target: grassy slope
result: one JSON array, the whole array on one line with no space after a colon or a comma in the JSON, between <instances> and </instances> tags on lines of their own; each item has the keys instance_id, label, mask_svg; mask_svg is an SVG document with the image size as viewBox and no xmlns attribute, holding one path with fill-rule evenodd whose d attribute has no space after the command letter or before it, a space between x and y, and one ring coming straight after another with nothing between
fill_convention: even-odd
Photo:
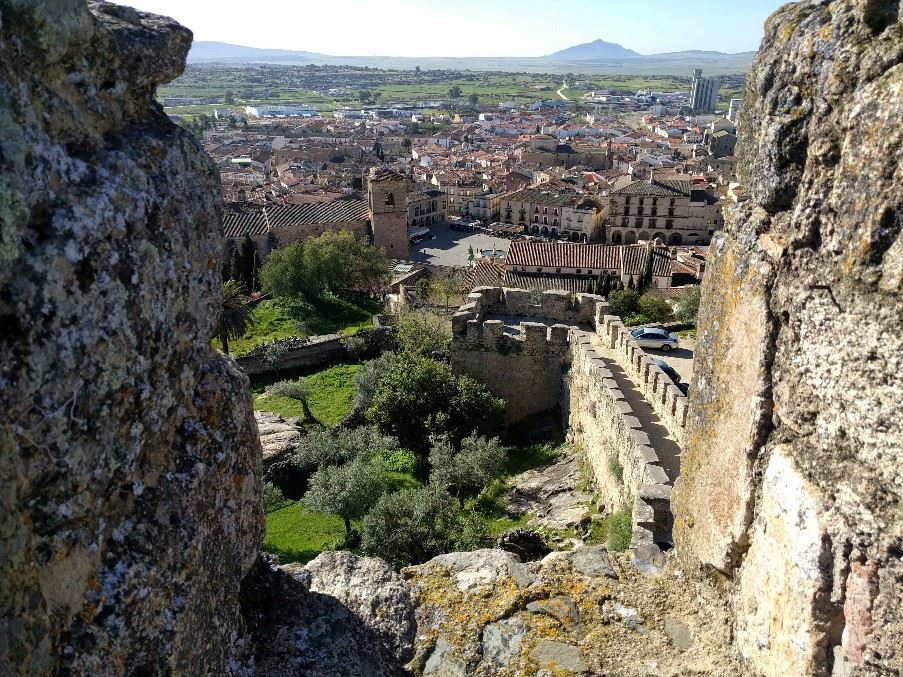
<instances>
[{"instance_id":1,"label":"grassy slope","mask_svg":"<svg viewBox=\"0 0 903 677\"><path fill-rule=\"evenodd\" d=\"M311 412L322 425L335 426L350 412L355 393L354 376L362 365L337 365L311 375L306 378L311 390L309 401ZM254 397L254 408L263 411L272 411L284 417L303 417L300 402L287 398L272 398L267 396L262 388L255 388Z\"/></svg>"}]
</instances>

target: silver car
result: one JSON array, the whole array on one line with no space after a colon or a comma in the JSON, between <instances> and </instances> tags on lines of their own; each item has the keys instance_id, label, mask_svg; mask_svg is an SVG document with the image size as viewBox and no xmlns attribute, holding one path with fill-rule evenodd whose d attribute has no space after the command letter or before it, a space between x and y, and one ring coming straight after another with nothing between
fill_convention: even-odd
<instances>
[{"instance_id":1,"label":"silver car","mask_svg":"<svg viewBox=\"0 0 903 677\"><path fill-rule=\"evenodd\" d=\"M631 331L630 334L642 348L658 349L667 352L678 347L678 338L676 334L669 333L663 329L641 327Z\"/></svg>"}]
</instances>

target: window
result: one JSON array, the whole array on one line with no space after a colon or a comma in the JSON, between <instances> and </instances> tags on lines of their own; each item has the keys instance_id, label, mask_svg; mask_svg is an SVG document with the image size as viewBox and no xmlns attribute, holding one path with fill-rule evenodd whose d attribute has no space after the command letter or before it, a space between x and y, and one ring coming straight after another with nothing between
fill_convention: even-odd
<instances>
[{"instance_id":1,"label":"window","mask_svg":"<svg viewBox=\"0 0 903 677\"><path fill-rule=\"evenodd\" d=\"M625 198L625 204L630 205L631 201L631 199L629 196Z\"/></svg>"},{"instance_id":2,"label":"window","mask_svg":"<svg viewBox=\"0 0 903 677\"><path fill-rule=\"evenodd\" d=\"M558 214L558 210L556 207L553 211L553 214L557 216Z\"/></svg>"},{"instance_id":3,"label":"window","mask_svg":"<svg viewBox=\"0 0 903 677\"><path fill-rule=\"evenodd\" d=\"M543 269L541 267L537 267L539 268L536 268L536 272L540 272L541 273Z\"/></svg>"},{"instance_id":4,"label":"window","mask_svg":"<svg viewBox=\"0 0 903 677\"><path fill-rule=\"evenodd\" d=\"M544 216L543 219L543 223L544 225L548 225L548 217Z\"/></svg>"},{"instance_id":5,"label":"window","mask_svg":"<svg viewBox=\"0 0 903 677\"><path fill-rule=\"evenodd\" d=\"M543 214L548 214L548 209L549 208L545 207L543 209Z\"/></svg>"},{"instance_id":6,"label":"window","mask_svg":"<svg viewBox=\"0 0 903 677\"><path fill-rule=\"evenodd\" d=\"M537 214L539 213L539 208L537 207L534 208L534 213Z\"/></svg>"},{"instance_id":7,"label":"window","mask_svg":"<svg viewBox=\"0 0 903 677\"><path fill-rule=\"evenodd\" d=\"M652 205L655 206L657 205L658 201L658 199L656 198L652 198Z\"/></svg>"},{"instance_id":8,"label":"window","mask_svg":"<svg viewBox=\"0 0 903 677\"><path fill-rule=\"evenodd\" d=\"M393 193L389 192L390 193L387 193L384 199L384 205L387 206L393 206L394 208L394 197Z\"/></svg>"},{"instance_id":9,"label":"window","mask_svg":"<svg viewBox=\"0 0 903 677\"><path fill-rule=\"evenodd\" d=\"M621 225L624 227L628 226L628 218L624 217L626 218L622 218Z\"/></svg>"},{"instance_id":10,"label":"window","mask_svg":"<svg viewBox=\"0 0 903 677\"><path fill-rule=\"evenodd\" d=\"M582 273L582 269L578 269L580 268L576 269L576 274L580 274Z\"/></svg>"},{"instance_id":11,"label":"window","mask_svg":"<svg viewBox=\"0 0 903 677\"><path fill-rule=\"evenodd\" d=\"M672 229L673 227L673 220L669 219L666 219L665 224L665 228L668 229Z\"/></svg>"},{"instance_id":12,"label":"window","mask_svg":"<svg viewBox=\"0 0 903 677\"><path fill-rule=\"evenodd\" d=\"M556 268L556 273L561 273L561 268Z\"/></svg>"},{"instance_id":13,"label":"window","mask_svg":"<svg viewBox=\"0 0 903 677\"><path fill-rule=\"evenodd\" d=\"M643 219L641 218L637 218L636 221L635 225L639 227L643 226Z\"/></svg>"}]
</instances>

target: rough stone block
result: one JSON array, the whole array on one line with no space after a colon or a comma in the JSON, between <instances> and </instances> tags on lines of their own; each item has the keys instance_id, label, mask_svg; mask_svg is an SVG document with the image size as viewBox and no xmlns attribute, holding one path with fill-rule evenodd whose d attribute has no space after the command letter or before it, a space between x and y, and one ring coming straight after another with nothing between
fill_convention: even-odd
<instances>
[{"instance_id":1,"label":"rough stone block","mask_svg":"<svg viewBox=\"0 0 903 677\"><path fill-rule=\"evenodd\" d=\"M468 321L475 318L472 312L457 312L452 317L452 332L456 335L466 334L467 326Z\"/></svg>"},{"instance_id":2,"label":"rough stone block","mask_svg":"<svg viewBox=\"0 0 903 677\"><path fill-rule=\"evenodd\" d=\"M649 437L647 433L641 430L630 430L630 436L636 445L641 446L646 446L650 445L650 441Z\"/></svg>"},{"instance_id":3,"label":"rough stone block","mask_svg":"<svg viewBox=\"0 0 903 677\"><path fill-rule=\"evenodd\" d=\"M481 296L486 307L500 302L502 291L500 287L476 287L471 291Z\"/></svg>"},{"instance_id":4,"label":"rough stone block","mask_svg":"<svg viewBox=\"0 0 903 677\"><path fill-rule=\"evenodd\" d=\"M639 429L642 427L641 424L637 418L633 416L623 416L623 421L626 428L631 429Z\"/></svg>"},{"instance_id":5,"label":"rough stone block","mask_svg":"<svg viewBox=\"0 0 903 677\"><path fill-rule=\"evenodd\" d=\"M554 346L562 346L566 345L569 339L570 331L570 327L562 324L556 324L551 327L549 333L549 342Z\"/></svg>"},{"instance_id":6,"label":"rough stone block","mask_svg":"<svg viewBox=\"0 0 903 677\"><path fill-rule=\"evenodd\" d=\"M541 308L543 315L551 319L562 320L567 319L571 304L571 293L561 290L547 290L542 293Z\"/></svg>"},{"instance_id":7,"label":"rough stone block","mask_svg":"<svg viewBox=\"0 0 903 677\"><path fill-rule=\"evenodd\" d=\"M467 320L466 333L466 342L472 344L476 344L480 342L481 332L481 324L477 319Z\"/></svg>"},{"instance_id":8,"label":"rough stone block","mask_svg":"<svg viewBox=\"0 0 903 677\"><path fill-rule=\"evenodd\" d=\"M663 468L659 466L647 464L645 467L645 474L644 472L645 483L650 484L666 484L670 482L668 477Z\"/></svg>"},{"instance_id":9,"label":"rough stone block","mask_svg":"<svg viewBox=\"0 0 903 677\"><path fill-rule=\"evenodd\" d=\"M789 448L779 446L773 449L762 482L762 492L751 534L750 546L739 574L737 629L737 645L742 655L767 677L825 674L826 658L824 648L827 638L819 607L825 590L831 589L830 542L821 517L826 509L817 489L804 479L788 455Z\"/></svg>"},{"instance_id":10,"label":"rough stone block","mask_svg":"<svg viewBox=\"0 0 903 677\"><path fill-rule=\"evenodd\" d=\"M526 315L530 305L530 292L524 289L506 288L502 290L504 304L507 310L507 314L517 316L522 315Z\"/></svg>"},{"instance_id":11,"label":"rough stone block","mask_svg":"<svg viewBox=\"0 0 903 677\"><path fill-rule=\"evenodd\" d=\"M488 320L482 323L482 337L483 345L488 348L494 348L504 335L504 323L499 320Z\"/></svg>"}]
</instances>

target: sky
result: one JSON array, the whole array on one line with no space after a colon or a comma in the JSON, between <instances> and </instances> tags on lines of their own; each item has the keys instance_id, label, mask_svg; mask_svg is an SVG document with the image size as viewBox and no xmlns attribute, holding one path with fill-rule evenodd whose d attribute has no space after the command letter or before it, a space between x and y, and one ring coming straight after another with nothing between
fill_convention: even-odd
<instances>
[{"instance_id":1,"label":"sky","mask_svg":"<svg viewBox=\"0 0 903 677\"><path fill-rule=\"evenodd\" d=\"M339 56L540 56L599 38L620 44L643 54L699 49L735 52L756 50L762 37L764 20L782 4L783 0L629 0L350 0L268 0L242 3L217 0L117 0L145 11L171 16L194 31L195 40L214 40L254 47L310 51Z\"/></svg>"}]
</instances>

